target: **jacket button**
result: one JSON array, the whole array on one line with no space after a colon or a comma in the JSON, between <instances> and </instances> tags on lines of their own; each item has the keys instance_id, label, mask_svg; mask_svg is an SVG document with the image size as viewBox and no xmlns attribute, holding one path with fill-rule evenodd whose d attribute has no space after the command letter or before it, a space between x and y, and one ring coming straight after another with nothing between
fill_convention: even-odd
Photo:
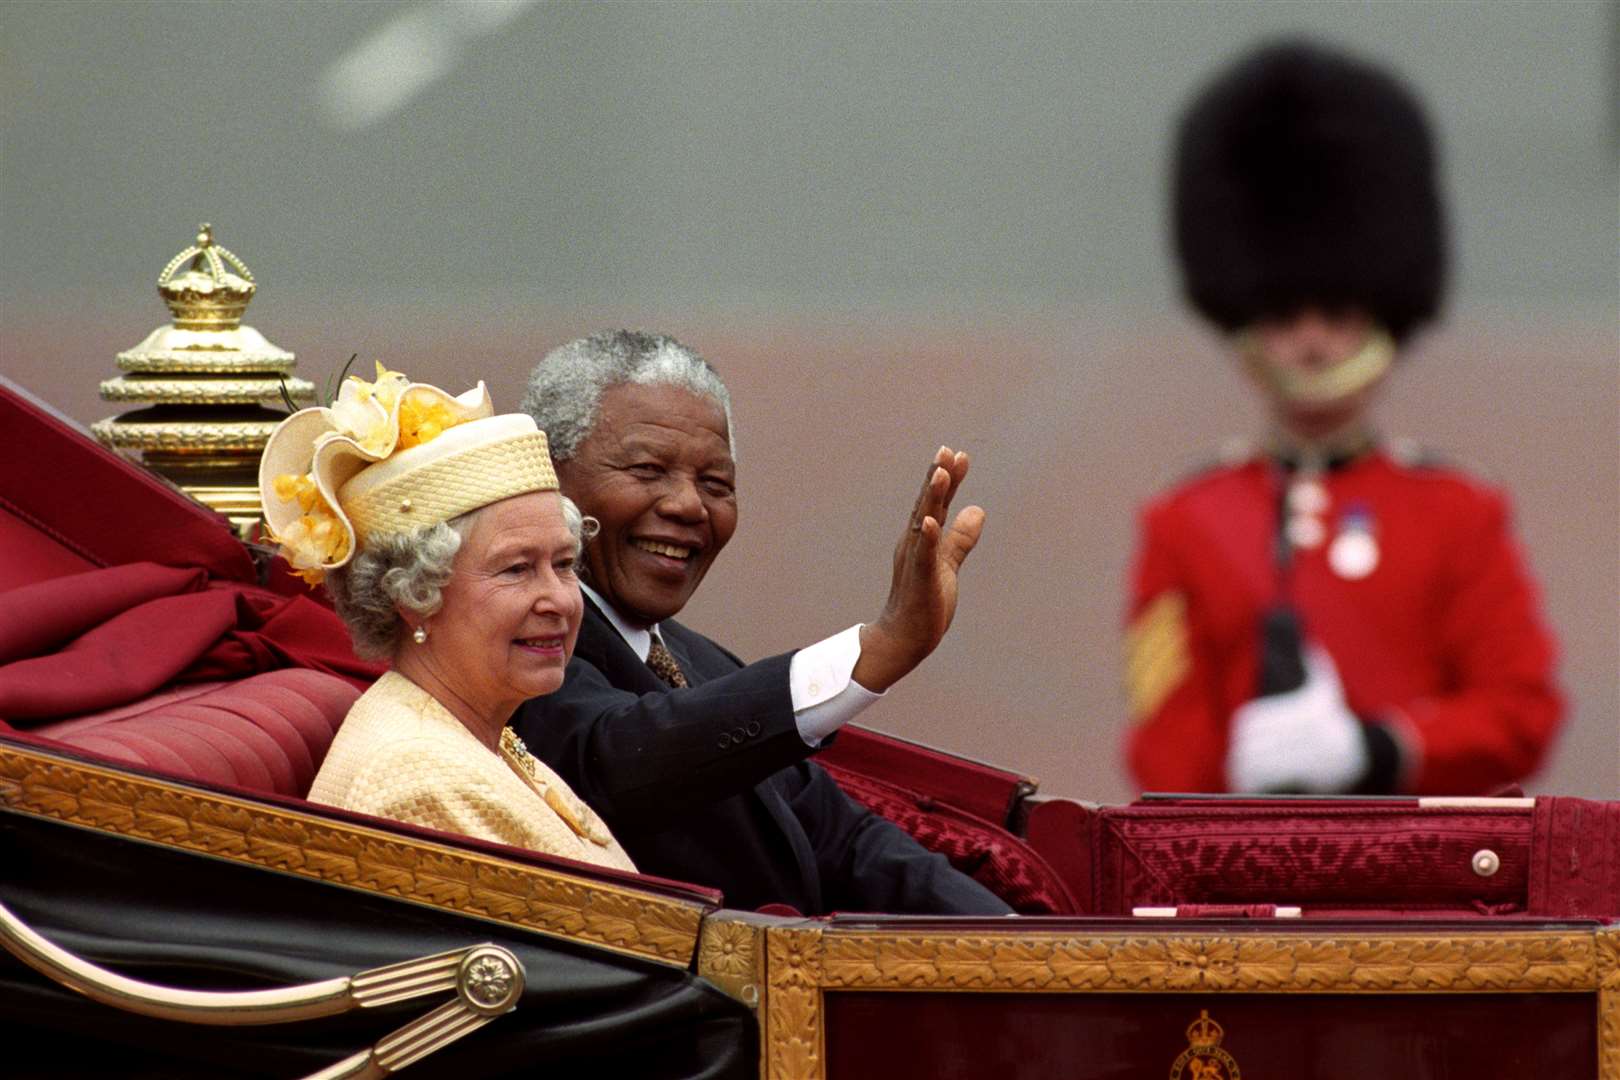
<instances>
[{"instance_id":1,"label":"jacket button","mask_svg":"<svg viewBox=\"0 0 1620 1080\"><path fill-rule=\"evenodd\" d=\"M740 744L748 736L743 727L735 728L731 733L731 739L736 743Z\"/></svg>"},{"instance_id":2,"label":"jacket button","mask_svg":"<svg viewBox=\"0 0 1620 1080\"><path fill-rule=\"evenodd\" d=\"M759 722L754 721L747 724L746 732L749 737L754 737L759 735L761 731L761 726Z\"/></svg>"},{"instance_id":3,"label":"jacket button","mask_svg":"<svg viewBox=\"0 0 1620 1080\"><path fill-rule=\"evenodd\" d=\"M721 733L718 742L719 749L727 749L731 744L731 736L725 733Z\"/></svg>"}]
</instances>

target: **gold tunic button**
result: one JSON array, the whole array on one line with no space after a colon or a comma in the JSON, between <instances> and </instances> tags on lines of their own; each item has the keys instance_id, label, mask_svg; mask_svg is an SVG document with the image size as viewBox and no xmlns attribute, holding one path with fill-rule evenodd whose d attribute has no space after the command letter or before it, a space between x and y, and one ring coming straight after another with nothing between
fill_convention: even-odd
<instances>
[{"instance_id":1,"label":"gold tunic button","mask_svg":"<svg viewBox=\"0 0 1620 1080\"><path fill-rule=\"evenodd\" d=\"M1500 869L1500 857L1493 851L1489 849L1481 849L1472 856L1471 865L1474 872L1481 877L1491 877Z\"/></svg>"}]
</instances>

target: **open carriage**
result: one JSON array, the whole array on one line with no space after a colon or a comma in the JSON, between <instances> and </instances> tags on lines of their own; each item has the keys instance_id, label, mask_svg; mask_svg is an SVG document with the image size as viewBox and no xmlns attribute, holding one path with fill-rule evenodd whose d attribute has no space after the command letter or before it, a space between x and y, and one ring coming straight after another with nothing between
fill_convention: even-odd
<instances>
[{"instance_id":1,"label":"open carriage","mask_svg":"<svg viewBox=\"0 0 1620 1080\"><path fill-rule=\"evenodd\" d=\"M1265 800L1157 799L1111 808L1040 795L1032 779L872 732L847 730L820 759L849 792L950 858L1025 914L1004 920L847 915L810 919L726 909L723 895L313 805L302 799L337 724L367 679L328 610L270 577L224 522L8 384L0 390L0 757L0 1019L7 1076L133 1076L483 1076L582 1073L610 1076L931 1077L1620 1077L1620 804L1558 798Z\"/></svg>"}]
</instances>

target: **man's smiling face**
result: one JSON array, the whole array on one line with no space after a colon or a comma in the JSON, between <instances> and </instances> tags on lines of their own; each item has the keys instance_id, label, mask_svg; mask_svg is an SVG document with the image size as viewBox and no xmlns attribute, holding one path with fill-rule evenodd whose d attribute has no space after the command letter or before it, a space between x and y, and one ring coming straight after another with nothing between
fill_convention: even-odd
<instances>
[{"instance_id":1,"label":"man's smiling face","mask_svg":"<svg viewBox=\"0 0 1620 1080\"><path fill-rule=\"evenodd\" d=\"M646 626L674 616L683 608L737 525L734 467L724 411L718 402L673 385L624 383L602 392L596 424L572 457L556 465L563 492L600 523L600 533L584 549L589 582L628 622Z\"/></svg>"}]
</instances>

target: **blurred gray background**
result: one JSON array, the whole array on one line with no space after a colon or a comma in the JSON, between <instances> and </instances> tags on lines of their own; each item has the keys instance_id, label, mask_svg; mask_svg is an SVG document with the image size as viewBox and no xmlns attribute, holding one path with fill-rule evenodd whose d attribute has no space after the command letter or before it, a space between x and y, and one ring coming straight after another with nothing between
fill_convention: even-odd
<instances>
[{"instance_id":1,"label":"blurred gray background","mask_svg":"<svg viewBox=\"0 0 1620 1080\"><path fill-rule=\"evenodd\" d=\"M300 373L319 382L354 351L456 389L480 376L513 408L528 367L554 344L607 325L672 331L717 364L738 401L743 524L685 620L755 658L800 645L879 611L891 547L930 450L945 441L976 454L965 496L989 510L987 537L969 564L957 626L937 655L866 717L870 724L1035 774L1049 793L1120 802L1133 794L1121 769L1118 631L1137 504L1260 422L1220 342L1183 310L1166 244L1166 147L1179 104L1214 68L1265 36L1304 32L1398 66L1426 98L1441 132L1456 239L1453 301L1444 324L1417 341L1381 405L1383 430L1434 446L1515 494L1520 535L1543 587L1571 706L1564 736L1533 790L1620 798L1620 18L1613 3L503 3L418 0L403 3L11 2L0 6L0 369L85 423L116 411L95 395L115 356L167 319L152 284L204 219L260 278L246 321L300 357Z\"/></svg>"}]
</instances>

